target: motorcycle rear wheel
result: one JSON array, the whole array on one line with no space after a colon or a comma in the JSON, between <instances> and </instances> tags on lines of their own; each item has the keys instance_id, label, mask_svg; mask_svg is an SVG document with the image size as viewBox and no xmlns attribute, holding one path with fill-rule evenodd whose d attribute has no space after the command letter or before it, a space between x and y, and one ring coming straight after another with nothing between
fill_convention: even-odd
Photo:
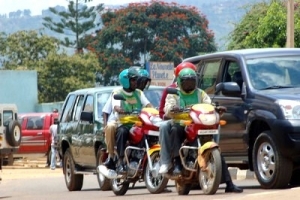
<instances>
[{"instance_id":1,"label":"motorcycle rear wheel","mask_svg":"<svg viewBox=\"0 0 300 200\"><path fill-rule=\"evenodd\" d=\"M129 184L131 184L127 181L124 181L126 180L121 178L119 179L112 179L111 182L111 188L114 194L118 196L122 196L125 195L129 188Z\"/></svg>"},{"instance_id":2,"label":"motorcycle rear wheel","mask_svg":"<svg viewBox=\"0 0 300 200\"><path fill-rule=\"evenodd\" d=\"M160 165L159 163L160 157L159 151L155 151L151 156L151 160L153 165L154 170L156 170L157 174L157 176L156 177L152 175L151 170L150 172L149 164L147 164L144 175L144 178L146 186L149 192L153 194L158 194L162 192L164 190L168 183L168 179L163 176L162 174L158 174L159 169Z\"/></svg>"},{"instance_id":3,"label":"motorcycle rear wheel","mask_svg":"<svg viewBox=\"0 0 300 200\"><path fill-rule=\"evenodd\" d=\"M207 164L208 168L208 172L199 170L198 177L199 182L202 190L204 194L209 195L215 194L218 189L221 182L222 173L222 169L221 154L218 148L215 148L208 150L210 152L205 152L210 154L209 159Z\"/></svg>"}]
</instances>

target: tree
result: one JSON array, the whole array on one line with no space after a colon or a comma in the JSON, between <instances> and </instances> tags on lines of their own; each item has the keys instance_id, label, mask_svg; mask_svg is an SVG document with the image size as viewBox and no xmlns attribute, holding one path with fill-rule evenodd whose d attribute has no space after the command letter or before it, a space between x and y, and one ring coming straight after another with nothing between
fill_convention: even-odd
<instances>
[{"instance_id":1,"label":"tree","mask_svg":"<svg viewBox=\"0 0 300 200\"><path fill-rule=\"evenodd\" d=\"M0 34L0 64L6 69L14 69L22 67L26 69L34 69L37 67L37 63L42 60L46 58L50 52L58 50L58 41L54 38L38 33L35 31L21 31L8 35L4 33Z\"/></svg>"},{"instance_id":2,"label":"tree","mask_svg":"<svg viewBox=\"0 0 300 200\"><path fill-rule=\"evenodd\" d=\"M101 67L99 66L98 59L94 53L78 54L74 54L73 56L69 56L65 53L59 54L53 52L39 65L43 66L38 69L38 80L39 102L52 102L63 101L69 92L75 90L95 86L95 73L101 70Z\"/></svg>"},{"instance_id":3,"label":"tree","mask_svg":"<svg viewBox=\"0 0 300 200\"><path fill-rule=\"evenodd\" d=\"M97 14L103 10L103 4L99 4L97 7L93 6L89 8L85 5L80 3L84 0L76 0L74 1L69 1L68 11L57 11L55 8L51 7L49 9L51 12L60 17L60 21L58 22L54 21L51 17L44 17L43 20L44 20L43 25L47 28L53 31L68 36L61 40L61 44L67 47L75 47L78 52L82 52L82 49L86 46L83 39L82 39L88 31L90 31L94 28L100 24L95 24ZM92 1L90 0L86 0L83 2Z\"/></svg>"},{"instance_id":4,"label":"tree","mask_svg":"<svg viewBox=\"0 0 300 200\"><path fill-rule=\"evenodd\" d=\"M152 2L133 3L115 10L109 10L101 15L104 26L98 31L96 36L89 36L89 49L97 53L99 57L99 61L103 64L105 77L118 74L121 70L129 66L140 62L153 61L172 61L176 66L183 58L197 55L201 52L211 52L216 50L213 33L208 28L208 22L204 15L194 7L185 6L181 6L175 3L168 3L161 1L150 1Z\"/></svg>"},{"instance_id":5,"label":"tree","mask_svg":"<svg viewBox=\"0 0 300 200\"><path fill-rule=\"evenodd\" d=\"M277 0L273 0L269 3L262 3L254 4L246 14L242 20L241 23L237 24L234 30L231 35L229 44L228 49L258 48L269 47L286 47L286 32L287 10L286 5L281 1ZM295 8L297 12L295 10L295 46L300 46L300 10L298 7L299 1L295 1Z\"/></svg>"}]
</instances>

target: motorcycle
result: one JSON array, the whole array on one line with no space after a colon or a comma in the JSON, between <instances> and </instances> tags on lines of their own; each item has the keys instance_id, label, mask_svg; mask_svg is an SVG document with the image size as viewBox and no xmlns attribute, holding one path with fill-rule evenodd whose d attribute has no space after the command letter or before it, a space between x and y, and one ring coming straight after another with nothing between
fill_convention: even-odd
<instances>
[{"instance_id":1,"label":"motorcycle","mask_svg":"<svg viewBox=\"0 0 300 200\"><path fill-rule=\"evenodd\" d=\"M218 189L221 182L222 170L221 153L218 145L214 139L219 133L219 129L220 125L225 125L226 121L221 121L219 114L225 111L225 107L214 106L210 104L205 104L199 103L186 108L181 108L178 110L173 110L171 118L174 121L180 122L185 128L185 132L186 138L179 151L180 158L183 169L180 175L173 175L173 166L165 175L168 179L175 180L176 188L179 195L187 195L194 184L199 184L204 194L210 195L215 194ZM168 94L178 95L178 90L173 88L168 88Z\"/></svg>"},{"instance_id":2,"label":"motorcycle","mask_svg":"<svg viewBox=\"0 0 300 200\"><path fill-rule=\"evenodd\" d=\"M134 111L120 114L119 119L121 124L127 124L129 123L134 124L130 130L128 145L125 150L126 174L119 174L113 170L109 170L104 166L99 166L99 172L111 180L111 188L115 195L123 195L127 192L130 182L134 184L138 181L140 182L144 181L149 192L154 194L161 193L165 188L169 180L158 173L160 165L159 163L160 157L160 145L158 144L159 126L162 121L157 110L153 108L144 108L140 111ZM114 98L118 100L125 100L122 95L114 95Z\"/></svg>"}]
</instances>

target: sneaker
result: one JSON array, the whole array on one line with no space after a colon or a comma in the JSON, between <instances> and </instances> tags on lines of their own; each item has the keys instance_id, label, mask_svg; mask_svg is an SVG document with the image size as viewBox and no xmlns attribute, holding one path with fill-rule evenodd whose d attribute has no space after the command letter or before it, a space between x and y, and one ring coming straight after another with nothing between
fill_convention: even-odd
<instances>
[{"instance_id":1,"label":"sneaker","mask_svg":"<svg viewBox=\"0 0 300 200\"><path fill-rule=\"evenodd\" d=\"M176 157L174 160L174 167L173 174L177 175L175 174L181 174L182 168L183 168L181 162L180 157Z\"/></svg>"},{"instance_id":2,"label":"sneaker","mask_svg":"<svg viewBox=\"0 0 300 200\"><path fill-rule=\"evenodd\" d=\"M125 174L127 170L126 167L126 165L124 163L122 158L120 158L118 162L118 166L117 166L116 170L118 174Z\"/></svg>"},{"instance_id":3,"label":"sneaker","mask_svg":"<svg viewBox=\"0 0 300 200\"><path fill-rule=\"evenodd\" d=\"M51 167L51 170L55 170L55 167Z\"/></svg>"},{"instance_id":4,"label":"sneaker","mask_svg":"<svg viewBox=\"0 0 300 200\"><path fill-rule=\"evenodd\" d=\"M109 169L115 170L116 168L115 167L115 163L112 158L108 157L104 163L102 164L105 166Z\"/></svg>"},{"instance_id":5,"label":"sneaker","mask_svg":"<svg viewBox=\"0 0 300 200\"><path fill-rule=\"evenodd\" d=\"M168 172L168 170L172 167L168 164L162 164L159 169L159 174L164 174Z\"/></svg>"}]
</instances>

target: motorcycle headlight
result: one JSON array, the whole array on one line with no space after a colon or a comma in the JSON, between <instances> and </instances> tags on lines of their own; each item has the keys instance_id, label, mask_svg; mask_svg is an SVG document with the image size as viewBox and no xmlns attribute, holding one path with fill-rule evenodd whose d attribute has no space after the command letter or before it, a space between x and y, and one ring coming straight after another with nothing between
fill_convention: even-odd
<instances>
[{"instance_id":1,"label":"motorcycle headlight","mask_svg":"<svg viewBox=\"0 0 300 200\"><path fill-rule=\"evenodd\" d=\"M283 112L283 116L284 115L286 119L300 119L300 101L286 100L278 100L274 103L277 103L280 107Z\"/></svg>"}]
</instances>

